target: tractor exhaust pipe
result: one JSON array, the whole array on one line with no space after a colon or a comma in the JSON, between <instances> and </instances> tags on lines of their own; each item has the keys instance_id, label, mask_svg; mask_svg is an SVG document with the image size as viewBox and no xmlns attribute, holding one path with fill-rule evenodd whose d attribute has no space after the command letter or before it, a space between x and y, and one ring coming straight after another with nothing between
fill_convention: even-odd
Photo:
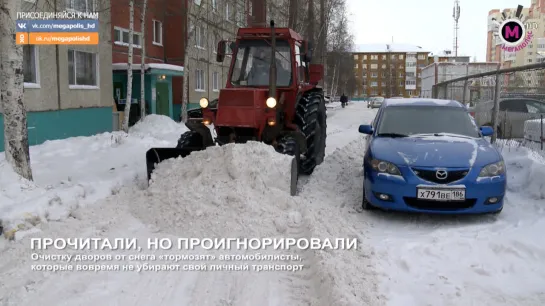
<instances>
[{"instance_id":1,"label":"tractor exhaust pipe","mask_svg":"<svg viewBox=\"0 0 545 306\"><path fill-rule=\"evenodd\" d=\"M276 40L275 29L274 20L270 20L271 36L271 57L270 70L269 77L270 75L269 84L269 97L276 99L276 78L277 80L276 73L277 73L276 68Z\"/></svg>"}]
</instances>

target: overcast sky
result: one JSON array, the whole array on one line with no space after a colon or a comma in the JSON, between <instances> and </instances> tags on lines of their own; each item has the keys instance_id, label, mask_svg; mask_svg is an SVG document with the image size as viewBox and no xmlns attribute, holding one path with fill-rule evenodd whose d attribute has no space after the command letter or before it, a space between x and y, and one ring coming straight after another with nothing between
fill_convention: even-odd
<instances>
[{"instance_id":1,"label":"overcast sky","mask_svg":"<svg viewBox=\"0 0 545 306\"><path fill-rule=\"evenodd\" d=\"M349 12L354 12L350 17L352 33L355 33L355 44L374 43L391 43L393 38L394 43L403 43L417 45L435 53L445 50L453 50L454 32L454 22L452 16L454 0L348 0ZM476 56L478 61L484 61L486 57L487 29L487 18L489 10L496 9L515 8L520 4L526 8L530 6L532 0L460 0L459 39L458 55Z\"/></svg>"}]
</instances>

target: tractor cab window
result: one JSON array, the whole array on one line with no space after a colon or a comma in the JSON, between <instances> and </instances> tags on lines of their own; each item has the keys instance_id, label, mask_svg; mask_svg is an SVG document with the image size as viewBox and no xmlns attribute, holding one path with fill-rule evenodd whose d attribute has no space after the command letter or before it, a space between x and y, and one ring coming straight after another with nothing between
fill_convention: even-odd
<instances>
[{"instance_id":1,"label":"tractor cab window","mask_svg":"<svg viewBox=\"0 0 545 306\"><path fill-rule=\"evenodd\" d=\"M271 48L270 41L262 40L246 40L239 43L233 71L231 77L231 84L235 86L269 86L269 77L271 58ZM276 82L276 86L281 87L285 87L290 86L292 81L291 64L291 54L289 44L287 40L277 40L275 58L277 74Z\"/></svg>"},{"instance_id":2,"label":"tractor cab window","mask_svg":"<svg viewBox=\"0 0 545 306\"><path fill-rule=\"evenodd\" d=\"M302 60L302 56L300 48L298 45L295 45L295 54L297 65L297 72L298 82L305 82L305 81L306 69L305 71L306 63Z\"/></svg>"}]
</instances>

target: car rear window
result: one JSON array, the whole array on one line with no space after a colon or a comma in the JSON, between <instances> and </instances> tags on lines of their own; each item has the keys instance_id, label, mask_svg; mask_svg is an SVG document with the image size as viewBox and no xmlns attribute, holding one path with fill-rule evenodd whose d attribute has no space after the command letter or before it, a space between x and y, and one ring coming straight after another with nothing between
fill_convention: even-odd
<instances>
[{"instance_id":1,"label":"car rear window","mask_svg":"<svg viewBox=\"0 0 545 306\"><path fill-rule=\"evenodd\" d=\"M406 135L436 133L448 133L462 135L470 137L480 137L477 127L472 121L466 109L453 107L439 106L395 106L384 109L379 124L377 134L401 134Z\"/></svg>"}]
</instances>

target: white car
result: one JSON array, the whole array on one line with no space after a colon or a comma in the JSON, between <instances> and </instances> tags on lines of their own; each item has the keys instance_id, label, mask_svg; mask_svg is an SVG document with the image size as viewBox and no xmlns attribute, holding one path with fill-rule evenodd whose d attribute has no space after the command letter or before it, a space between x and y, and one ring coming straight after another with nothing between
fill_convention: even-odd
<instances>
[{"instance_id":1,"label":"white car","mask_svg":"<svg viewBox=\"0 0 545 306\"><path fill-rule=\"evenodd\" d=\"M371 97L369 100L368 104L368 108L380 108L385 99L384 97Z\"/></svg>"}]
</instances>

